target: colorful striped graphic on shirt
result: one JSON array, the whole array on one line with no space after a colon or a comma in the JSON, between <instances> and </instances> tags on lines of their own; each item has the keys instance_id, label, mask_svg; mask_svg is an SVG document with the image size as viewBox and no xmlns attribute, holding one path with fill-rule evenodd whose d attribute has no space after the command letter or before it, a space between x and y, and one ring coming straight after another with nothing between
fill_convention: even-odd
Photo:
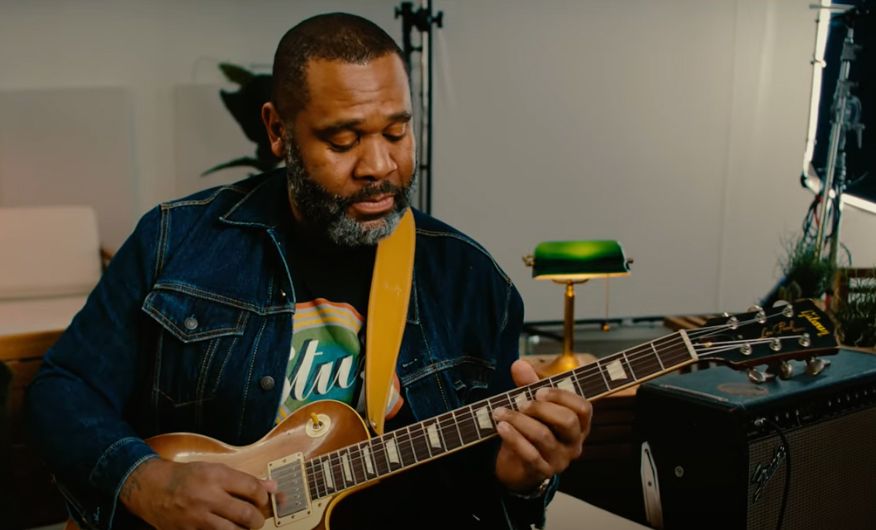
<instances>
[{"instance_id":1,"label":"colorful striped graphic on shirt","mask_svg":"<svg viewBox=\"0 0 876 530\"><path fill-rule=\"evenodd\" d=\"M332 399L355 406L359 388L358 381L362 346L358 337L365 320L353 306L318 298L312 301L297 304L293 322L293 335L288 364L276 422L280 422L304 404L323 399ZM399 381L395 376L388 406L387 420L401 408L403 401L399 392Z\"/></svg>"}]
</instances>

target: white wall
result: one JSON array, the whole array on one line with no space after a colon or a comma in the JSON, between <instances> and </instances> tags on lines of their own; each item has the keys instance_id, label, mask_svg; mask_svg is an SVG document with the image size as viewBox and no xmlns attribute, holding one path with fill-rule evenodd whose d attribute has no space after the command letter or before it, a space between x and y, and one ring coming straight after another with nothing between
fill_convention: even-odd
<instances>
[{"instance_id":1,"label":"white wall","mask_svg":"<svg viewBox=\"0 0 876 530\"><path fill-rule=\"evenodd\" d=\"M743 309L767 292L775 281L782 242L798 229L811 196L797 185L804 146L815 13L807 8L811 0L434 0L444 12L445 28L437 32L434 213L483 241L517 283L526 300L529 319L559 319L561 294L558 287L530 280L519 258L544 239L618 238L635 261L632 276L612 283L612 314L635 315ZM320 11L347 10L367 16L400 38L400 24L392 14L396 1L116 1L0 2L0 204L16 203L8 192L22 175L67 166L61 147L77 122L85 130L97 128L94 141L75 144L84 159L101 161L80 174L62 176L82 183L76 193L90 195L101 212L103 226L131 226L134 218L157 202L208 185L235 179L245 171L229 171L205 180L196 176L202 169L253 151L217 99L222 80L215 65L226 60L266 70L280 35L298 20ZM10 120L14 96L33 91L68 92L115 89L114 106L108 110L92 97L88 109L130 116L129 126L108 133L102 123L56 109ZM860 267L876 263L871 237L873 216L853 216L844 235ZM600 315L604 286L594 284L579 289L578 317ZM45 138L38 162L19 156L24 139ZM129 186L116 197L100 185L115 176ZM131 203L130 216L109 207ZM121 238L112 232L107 241L116 246ZM8 169L29 164L27 172ZM53 118L67 125L53 129Z\"/></svg>"}]
</instances>

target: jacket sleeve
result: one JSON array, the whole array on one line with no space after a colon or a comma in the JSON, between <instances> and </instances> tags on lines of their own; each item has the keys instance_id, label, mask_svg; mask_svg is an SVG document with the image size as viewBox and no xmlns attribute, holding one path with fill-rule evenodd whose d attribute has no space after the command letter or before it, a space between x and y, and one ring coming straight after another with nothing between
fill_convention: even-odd
<instances>
[{"instance_id":1,"label":"jacket sleeve","mask_svg":"<svg viewBox=\"0 0 876 530\"><path fill-rule=\"evenodd\" d=\"M156 273L160 210L156 209L144 216L131 236L114 256L102 278L68 328L46 355L42 366L28 390L26 405L27 420L32 442L55 475L74 517L86 527L111 528L116 513L120 489L133 469L145 460L155 456L154 452L124 419L125 411L140 376L138 348L143 343L141 305Z\"/></svg>"}]
</instances>

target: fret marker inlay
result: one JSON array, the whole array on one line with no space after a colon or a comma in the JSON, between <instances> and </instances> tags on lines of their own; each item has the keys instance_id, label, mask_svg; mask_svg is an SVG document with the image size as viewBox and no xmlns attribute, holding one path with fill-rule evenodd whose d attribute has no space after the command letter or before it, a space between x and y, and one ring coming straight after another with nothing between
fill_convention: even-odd
<instances>
[{"instance_id":1,"label":"fret marker inlay","mask_svg":"<svg viewBox=\"0 0 876 530\"><path fill-rule=\"evenodd\" d=\"M612 381L616 381L626 379L628 378L620 360L615 360L607 365L606 367L609 377Z\"/></svg>"},{"instance_id":2,"label":"fret marker inlay","mask_svg":"<svg viewBox=\"0 0 876 530\"><path fill-rule=\"evenodd\" d=\"M517 406L518 410L522 404L528 401L526 397L525 392L521 392L516 396L514 398L514 402Z\"/></svg>"},{"instance_id":3,"label":"fret marker inlay","mask_svg":"<svg viewBox=\"0 0 876 530\"><path fill-rule=\"evenodd\" d=\"M328 460L323 461L323 472L325 477L327 488L334 488L332 474L330 464Z\"/></svg>"},{"instance_id":4,"label":"fret marker inlay","mask_svg":"<svg viewBox=\"0 0 876 530\"><path fill-rule=\"evenodd\" d=\"M363 457L367 473L370 475L374 475L374 469L371 456L370 447L366 446L362 448Z\"/></svg>"},{"instance_id":5,"label":"fret marker inlay","mask_svg":"<svg viewBox=\"0 0 876 530\"><path fill-rule=\"evenodd\" d=\"M571 377L567 377L557 383L556 387L559 389L568 391L573 393L577 393L575 388Z\"/></svg>"},{"instance_id":6,"label":"fret marker inlay","mask_svg":"<svg viewBox=\"0 0 876 530\"><path fill-rule=\"evenodd\" d=\"M432 423L427 427L427 431L430 443L433 448L440 448L442 447L437 430L436 424Z\"/></svg>"},{"instance_id":7,"label":"fret marker inlay","mask_svg":"<svg viewBox=\"0 0 876 530\"><path fill-rule=\"evenodd\" d=\"M493 426L487 407L482 407L476 410L476 416L478 425L481 430L492 430Z\"/></svg>"},{"instance_id":8,"label":"fret marker inlay","mask_svg":"<svg viewBox=\"0 0 876 530\"><path fill-rule=\"evenodd\" d=\"M389 462L393 464L400 464L399 456L397 448L395 439L389 439L386 443L386 449Z\"/></svg>"}]
</instances>

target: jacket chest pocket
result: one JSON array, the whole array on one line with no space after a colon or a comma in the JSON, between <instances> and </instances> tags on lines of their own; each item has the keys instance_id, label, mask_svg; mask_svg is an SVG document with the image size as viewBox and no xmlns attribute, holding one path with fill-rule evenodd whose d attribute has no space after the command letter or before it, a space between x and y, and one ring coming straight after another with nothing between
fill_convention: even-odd
<instances>
[{"instance_id":1,"label":"jacket chest pocket","mask_svg":"<svg viewBox=\"0 0 876 530\"><path fill-rule=\"evenodd\" d=\"M199 403L213 398L223 378L225 365L231 352L243 338L249 313L239 308L213 300L191 294L168 290L154 290L145 299L143 310L160 326L154 359L152 392L158 401L177 407Z\"/></svg>"}]
</instances>

